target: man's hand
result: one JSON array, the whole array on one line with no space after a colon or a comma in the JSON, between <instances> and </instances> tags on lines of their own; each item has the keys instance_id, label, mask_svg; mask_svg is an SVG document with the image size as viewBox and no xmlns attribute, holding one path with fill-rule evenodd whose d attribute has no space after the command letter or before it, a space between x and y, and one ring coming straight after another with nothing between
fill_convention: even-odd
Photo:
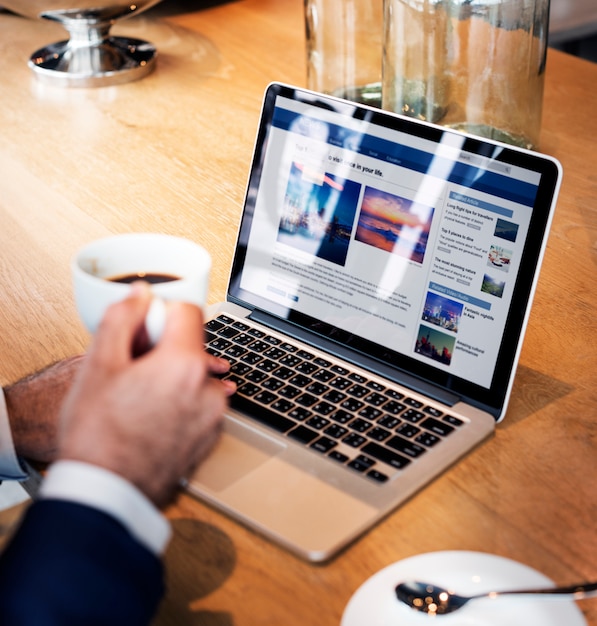
<instances>
[{"instance_id":1,"label":"man's hand","mask_svg":"<svg viewBox=\"0 0 597 626\"><path fill-rule=\"evenodd\" d=\"M212 375L225 372L229 366L223 360L212 357L203 350L204 336L202 313L199 308L190 304L170 303L163 335L156 347L135 359L133 347L142 327L151 297L148 288L136 284L129 298L111 307L106 314L77 380L63 407L58 458L88 462L115 472L134 484L160 508L171 500L181 479L190 475L216 442L221 429L227 396L234 391L234 386L221 381Z\"/></svg>"}]
</instances>

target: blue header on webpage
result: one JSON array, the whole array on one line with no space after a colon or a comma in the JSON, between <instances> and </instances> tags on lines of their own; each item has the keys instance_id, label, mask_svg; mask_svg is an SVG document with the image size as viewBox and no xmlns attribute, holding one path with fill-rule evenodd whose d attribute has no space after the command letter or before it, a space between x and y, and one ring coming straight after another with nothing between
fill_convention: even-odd
<instances>
[{"instance_id":1,"label":"blue header on webpage","mask_svg":"<svg viewBox=\"0 0 597 626\"><path fill-rule=\"evenodd\" d=\"M310 118L299 113L276 106L272 122L274 127L321 140L320 130L325 123L327 134L325 138L328 144L422 173L433 173L433 171L447 171L443 167L439 168L439 159L450 166L446 178L450 182L461 185L530 207L534 205L538 186L462 162L437 157L434 153L395 143L372 135L366 135L339 125L331 124L315 118ZM306 123L310 119L314 124Z\"/></svg>"}]
</instances>

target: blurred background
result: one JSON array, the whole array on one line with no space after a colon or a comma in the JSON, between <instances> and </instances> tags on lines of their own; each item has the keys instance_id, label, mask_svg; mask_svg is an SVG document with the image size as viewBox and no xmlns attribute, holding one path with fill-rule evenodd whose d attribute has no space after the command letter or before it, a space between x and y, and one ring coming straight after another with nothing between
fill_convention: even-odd
<instances>
[{"instance_id":1,"label":"blurred background","mask_svg":"<svg viewBox=\"0 0 597 626\"><path fill-rule=\"evenodd\" d=\"M597 0L551 0L549 45L553 47L597 63Z\"/></svg>"},{"instance_id":2,"label":"blurred background","mask_svg":"<svg viewBox=\"0 0 597 626\"><path fill-rule=\"evenodd\" d=\"M597 0L551 0L551 11L549 45L552 47L597 63ZM230 2L243 0L165 0L151 9L145 14L167 15L196 10ZM0 0L0 10L2 10L2 4Z\"/></svg>"}]
</instances>

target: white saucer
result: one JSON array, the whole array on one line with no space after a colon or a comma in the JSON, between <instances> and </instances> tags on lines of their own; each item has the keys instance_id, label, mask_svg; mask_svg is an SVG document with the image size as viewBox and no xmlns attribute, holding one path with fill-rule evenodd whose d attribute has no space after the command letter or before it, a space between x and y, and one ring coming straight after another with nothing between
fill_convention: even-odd
<instances>
[{"instance_id":1,"label":"white saucer","mask_svg":"<svg viewBox=\"0 0 597 626\"><path fill-rule=\"evenodd\" d=\"M465 595L494 590L513 589L532 586L552 586L553 581L530 567L499 556L475 552L457 551L447 551L418 555L395 563L381 570L365 582L354 594L347 605L340 626L564 626L587 626L581 611L572 600L538 598L527 596L506 596L492 600L481 600L469 603L454 613L438 616L433 616L418 612L397 600L394 590L397 583L410 579L433 583Z\"/></svg>"}]
</instances>

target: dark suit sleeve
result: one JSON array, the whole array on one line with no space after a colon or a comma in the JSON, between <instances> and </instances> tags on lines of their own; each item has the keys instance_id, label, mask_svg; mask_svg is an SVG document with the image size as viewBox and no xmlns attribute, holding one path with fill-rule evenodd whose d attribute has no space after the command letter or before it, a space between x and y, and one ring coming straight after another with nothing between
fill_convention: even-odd
<instances>
[{"instance_id":1,"label":"dark suit sleeve","mask_svg":"<svg viewBox=\"0 0 597 626\"><path fill-rule=\"evenodd\" d=\"M122 525L109 515L80 504L49 499L37 501L30 506L17 532L0 557L0 624L14 626L140 626L149 624L163 593L163 568L160 560L130 535Z\"/></svg>"}]
</instances>

